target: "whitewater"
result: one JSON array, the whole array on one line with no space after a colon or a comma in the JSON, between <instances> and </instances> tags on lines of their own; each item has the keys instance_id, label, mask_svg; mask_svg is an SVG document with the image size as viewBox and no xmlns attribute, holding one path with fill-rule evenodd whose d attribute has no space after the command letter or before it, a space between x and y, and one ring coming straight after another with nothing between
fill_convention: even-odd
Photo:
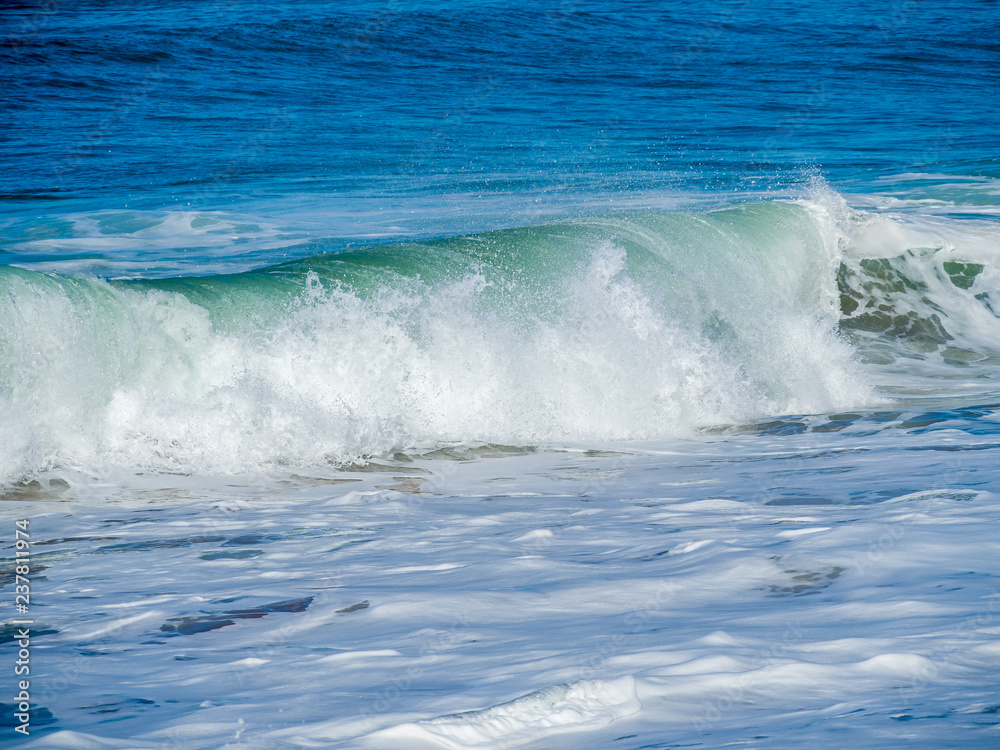
<instances>
[{"instance_id":1,"label":"whitewater","mask_svg":"<svg viewBox=\"0 0 1000 750\"><path fill-rule=\"evenodd\" d=\"M365 249L309 258L232 276L113 282L7 268L3 314L7 408L26 410L23 432L8 435L6 476L59 463L98 465L104 460L155 470L242 471L261 465L334 463L411 448L465 440L515 443L663 438L776 413L826 411L864 405L874 400L846 344L836 336L838 232L828 206L771 202L700 214L643 214L622 218L595 218L416 245Z\"/></svg>"},{"instance_id":2,"label":"whitewater","mask_svg":"<svg viewBox=\"0 0 1000 750\"><path fill-rule=\"evenodd\" d=\"M996 234L991 226L957 227L945 221L929 226L848 209L844 200L823 186L812 199L747 203L706 212L597 217L425 243L370 248L308 258L227 276L112 281L11 267L3 269L4 408L11 423L0 452L7 481L59 464L97 472L103 465L160 471L239 472L258 467L333 465L397 451L471 441L516 444L669 438L775 415L869 408L887 402L889 385L912 398L937 391L942 368L955 370L946 395L989 398L998 354ZM913 363L903 381L894 363Z\"/></svg>"}]
</instances>

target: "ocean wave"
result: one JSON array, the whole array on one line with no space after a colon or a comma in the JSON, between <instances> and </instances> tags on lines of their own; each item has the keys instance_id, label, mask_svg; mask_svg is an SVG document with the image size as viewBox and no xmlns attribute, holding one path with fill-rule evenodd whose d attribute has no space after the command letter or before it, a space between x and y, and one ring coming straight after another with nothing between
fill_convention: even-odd
<instances>
[{"instance_id":1,"label":"ocean wave","mask_svg":"<svg viewBox=\"0 0 1000 750\"><path fill-rule=\"evenodd\" d=\"M0 267L0 407L5 428L0 439L0 477L10 482L59 466L99 472L109 465L151 471L229 472L345 461L417 446L480 441L522 445L571 441L658 439L692 434L701 427L752 422L770 415L820 413L880 404L878 367L902 361L968 370L995 357L998 289L994 236L984 233L977 244L957 237L943 219L934 225L851 210L838 195L820 185L807 200L753 202L701 213L649 213L574 220L415 244L349 250L228 276L113 281Z\"/></svg>"}]
</instances>

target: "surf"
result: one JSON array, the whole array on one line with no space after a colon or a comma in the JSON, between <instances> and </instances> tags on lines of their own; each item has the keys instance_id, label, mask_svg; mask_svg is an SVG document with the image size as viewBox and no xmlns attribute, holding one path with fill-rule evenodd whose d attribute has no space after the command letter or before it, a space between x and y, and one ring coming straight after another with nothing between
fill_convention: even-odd
<instances>
[{"instance_id":1,"label":"surf","mask_svg":"<svg viewBox=\"0 0 1000 750\"><path fill-rule=\"evenodd\" d=\"M583 218L423 242L350 249L229 275L116 280L0 267L0 407L6 427L0 446L0 477L10 482L63 466L97 473L110 466L155 472L222 473L345 462L406 449L475 442L527 445L567 442L650 440L692 435L701 429L786 414L812 414L878 406L887 399L880 369L925 364L964 371L994 360L996 274L989 237L971 254L939 240L934 248L913 249L933 237L927 229L851 210L837 193L820 190L807 199L746 202L700 213L650 212Z\"/></svg>"}]
</instances>

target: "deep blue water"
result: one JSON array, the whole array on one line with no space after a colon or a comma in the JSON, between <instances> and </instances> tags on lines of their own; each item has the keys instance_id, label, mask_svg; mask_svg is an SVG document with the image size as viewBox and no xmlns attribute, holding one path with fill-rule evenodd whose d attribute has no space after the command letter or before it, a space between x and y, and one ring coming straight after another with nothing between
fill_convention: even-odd
<instances>
[{"instance_id":1,"label":"deep blue water","mask_svg":"<svg viewBox=\"0 0 1000 750\"><path fill-rule=\"evenodd\" d=\"M341 196L378 192L403 201L415 192L504 191L539 193L597 192L621 199L637 191L762 189L796 181L804 167L814 167L840 189L865 189L880 177L910 172L997 176L1000 60L1000 8L990 0L933 3L914 0L860 6L851 2L550 2L191 2L53 2L4 4L0 11L2 124L0 193L9 199L87 199L104 208L186 206L212 209L301 193Z\"/></svg>"}]
</instances>

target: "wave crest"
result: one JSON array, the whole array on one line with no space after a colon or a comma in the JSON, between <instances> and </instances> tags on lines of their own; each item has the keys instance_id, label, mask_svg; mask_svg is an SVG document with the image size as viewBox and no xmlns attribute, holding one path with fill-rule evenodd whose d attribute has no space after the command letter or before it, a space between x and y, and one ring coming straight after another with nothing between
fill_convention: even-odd
<instances>
[{"instance_id":1,"label":"wave crest","mask_svg":"<svg viewBox=\"0 0 1000 750\"><path fill-rule=\"evenodd\" d=\"M520 444L661 438L683 435L708 425L744 422L779 413L811 413L862 406L875 398L851 348L837 332L835 272L840 242L810 209L776 201L702 214L648 214L605 220L592 219L403 247L373 249L310 259L235 277L113 282L4 269L0 305L1 391L4 410L19 410L1 439L4 477L12 480L49 467L70 466L97 472L110 465L153 471L232 472L343 461L417 446L476 441Z\"/></svg>"}]
</instances>

